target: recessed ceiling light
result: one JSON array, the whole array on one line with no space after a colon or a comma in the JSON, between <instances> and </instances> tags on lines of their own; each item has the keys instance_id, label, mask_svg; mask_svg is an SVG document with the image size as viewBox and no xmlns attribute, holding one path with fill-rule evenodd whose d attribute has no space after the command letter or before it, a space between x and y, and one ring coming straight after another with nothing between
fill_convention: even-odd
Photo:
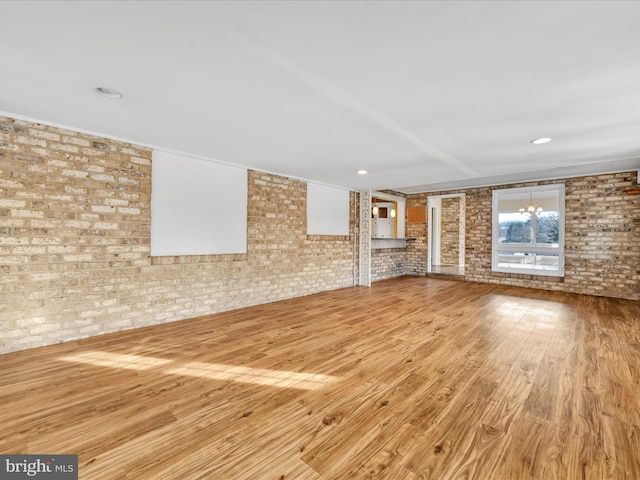
<instances>
[{"instance_id":1,"label":"recessed ceiling light","mask_svg":"<svg viewBox=\"0 0 640 480\"><path fill-rule=\"evenodd\" d=\"M532 140L531 143L534 144L544 144L549 142L552 141L552 138L544 137L545 138L540 138Z\"/></svg>"},{"instance_id":2,"label":"recessed ceiling light","mask_svg":"<svg viewBox=\"0 0 640 480\"><path fill-rule=\"evenodd\" d=\"M103 87L99 87L95 89L97 93L105 97L113 99L118 99L122 98L122 94L118 91L114 89L110 88Z\"/></svg>"},{"instance_id":3,"label":"recessed ceiling light","mask_svg":"<svg viewBox=\"0 0 640 480\"><path fill-rule=\"evenodd\" d=\"M364 175L368 174L367 170L362 169L357 171L357 173L360 175Z\"/></svg>"}]
</instances>

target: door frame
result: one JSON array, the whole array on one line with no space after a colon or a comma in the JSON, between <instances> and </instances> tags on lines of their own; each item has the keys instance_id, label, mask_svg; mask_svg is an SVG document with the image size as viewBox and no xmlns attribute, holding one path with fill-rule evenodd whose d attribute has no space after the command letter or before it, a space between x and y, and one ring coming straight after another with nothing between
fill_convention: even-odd
<instances>
[{"instance_id":1,"label":"door frame","mask_svg":"<svg viewBox=\"0 0 640 480\"><path fill-rule=\"evenodd\" d=\"M463 224L466 224L466 193L456 193L454 194L432 195L427 196L427 267L426 272L431 274L432 268L432 261L434 254L433 249L437 258L439 258L439 236L438 234L436 245L433 244L433 235L440 232L442 219L440 214L441 210L440 200L444 198L452 198L459 197L462 206L461 210L464 216L462 220ZM465 236L461 231L462 239L459 239L461 248L459 255L459 262L461 256L463 261L462 265L464 265L465 259ZM432 212L435 208L437 218L434 224Z\"/></svg>"}]
</instances>

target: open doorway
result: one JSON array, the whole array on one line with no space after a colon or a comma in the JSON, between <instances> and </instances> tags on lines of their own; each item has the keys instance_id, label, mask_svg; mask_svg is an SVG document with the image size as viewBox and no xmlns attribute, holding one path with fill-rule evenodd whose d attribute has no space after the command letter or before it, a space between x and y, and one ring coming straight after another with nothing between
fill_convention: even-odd
<instances>
[{"instance_id":1,"label":"open doorway","mask_svg":"<svg viewBox=\"0 0 640 480\"><path fill-rule=\"evenodd\" d=\"M427 272L441 274L464 276L465 260L465 194L429 195L427 203L427 222L428 226L427 239L428 248L427 261Z\"/></svg>"},{"instance_id":2,"label":"open doorway","mask_svg":"<svg viewBox=\"0 0 640 480\"><path fill-rule=\"evenodd\" d=\"M372 191L372 200L371 225L372 229L371 236L374 239L405 239L406 209L406 198L380 192Z\"/></svg>"}]
</instances>

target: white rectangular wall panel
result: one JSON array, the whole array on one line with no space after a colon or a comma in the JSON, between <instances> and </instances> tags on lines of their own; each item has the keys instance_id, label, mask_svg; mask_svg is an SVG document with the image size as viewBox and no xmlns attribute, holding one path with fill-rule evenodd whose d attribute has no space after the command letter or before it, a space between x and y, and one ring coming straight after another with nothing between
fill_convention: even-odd
<instances>
[{"instance_id":1,"label":"white rectangular wall panel","mask_svg":"<svg viewBox=\"0 0 640 480\"><path fill-rule=\"evenodd\" d=\"M312 183L307 183L307 234L314 235L349 235L349 191L341 188Z\"/></svg>"},{"instance_id":2,"label":"white rectangular wall panel","mask_svg":"<svg viewBox=\"0 0 640 480\"><path fill-rule=\"evenodd\" d=\"M164 256L247 253L247 169L221 164L215 162L162 151L154 150L152 156L151 235L151 256Z\"/></svg>"}]
</instances>

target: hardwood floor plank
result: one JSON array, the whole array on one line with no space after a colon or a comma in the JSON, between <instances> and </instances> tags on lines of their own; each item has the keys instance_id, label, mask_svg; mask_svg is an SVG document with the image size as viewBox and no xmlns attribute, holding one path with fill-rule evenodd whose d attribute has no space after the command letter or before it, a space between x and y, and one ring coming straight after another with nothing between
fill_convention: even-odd
<instances>
[{"instance_id":1,"label":"hardwood floor plank","mask_svg":"<svg viewBox=\"0 0 640 480\"><path fill-rule=\"evenodd\" d=\"M556 421L561 406L557 400L562 397L562 378L565 368L565 363L561 358L545 355L538 368L524 410L528 413L539 418L552 422Z\"/></svg>"},{"instance_id":2,"label":"hardwood floor plank","mask_svg":"<svg viewBox=\"0 0 640 480\"><path fill-rule=\"evenodd\" d=\"M419 447L408 457L405 465L407 469L424 478L433 479L443 478L444 473L464 462L468 456L468 449L473 449L477 441L476 428L480 426L478 421L487 406L492 393L497 389L497 383L477 376L467 386L456 393L450 402L437 418L433 425L425 429L425 436Z\"/></svg>"},{"instance_id":3,"label":"hardwood floor plank","mask_svg":"<svg viewBox=\"0 0 640 480\"><path fill-rule=\"evenodd\" d=\"M399 424L381 434L355 457L343 470L332 477L336 480L358 478L409 478L416 475L411 473L400 464L407 451L408 446L413 445L419 438L422 431L407 423L402 423L401 417L394 417Z\"/></svg>"},{"instance_id":4,"label":"hardwood floor plank","mask_svg":"<svg viewBox=\"0 0 640 480\"><path fill-rule=\"evenodd\" d=\"M364 392L358 401L357 407L345 415L341 410L328 417L328 421L333 421L334 415L341 414L340 426L324 436L323 440L310 448L303 454L302 459L317 471L329 478L362 450L382 432L394 419L395 415L388 408L386 397L390 389L382 389Z\"/></svg>"},{"instance_id":5,"label":"hardwood floor plank","mask_svg":"<svg viewBox=\"0 0 640 480\"><path fill-rule=\"evenodd\" d=\"M4 453L78 453L82 480L212 479L227 480L468 479L640 479L640 406L637 390L640 383L640 302L421 277L402 277L363 287L345 289L0 356L0 449Z\"/></svg>"},{"instance_id":6,"label":"hardwood floor plank","mask_svg":"<svg viewBox=\"0 0 640 480\"><path fill-rule=\"evenodd\" d=\"M567 469L566 462L568 446L559 441L559 429L556 424L525 412L520 417L512 427L507 446L504 456L494 474L495 478L530 479L549 480L575 478L567 476Z\"/></svg>"},{"instance_id":7,"label":"hardwood floor plank","mask_svg":"<svg viewBox=\"0 0 640 480\"><path fill-rule=\"evenodd\" d=\"M475 431L471 433L465 446L461 449L464 453L460 456L460 460L449 462L446 466L445 470L441 477L434 477L452 480L459 480L472 478L477 479L485 479L496 478L494 472L498 465L509 440L508 436L498 430L483 424L475 427Z\"/></svg>"},{"instance_id":8,"label":"hardwood floor plank","mask_svg":"<svg viewBox=\"0 0 640 480\"><path fill-rule=\"evenodd\" d=\"M510 426L516 417L520 416L521 412L525 409L525 405L533 387L533 378L538 368L536 364L523 360L514 362L513 366L504 376L501 380L496 390L489 400L488 405L480 419L483 424L502 432L508 432Z\"/></svg>"},{"instance_id":9,"label":"hardwood floor plank","mask_svg":"<svg viewBox=\"0 0 640 480\"><path fill-rule=\"evenodd\" d=\"M615 359L601 358L599 360L598 378L599 390L602 400L601 406L603 415L617 418L623 421L637 426L640 425L640 403L638 397L638 385L634 388L629 370L626 364Z\"/></svg>"},{"instance_id":10,"label":"hardwood floor plank","mask_svg":"<svg viewBox=\"0 0 640 480\"><path fill-rule=\"evenodd\" d=\"M567 468L567 479L582 479L586 480L617 479L611 476L611 469L606 464L606 460L600 437L599 439L588 434L569 437L569 450L567 454L568 461Z\"/></svg>"},{"instance_id":11,"label":"hardwood floor plank","mask_svg":"<svg viewBox=\"0 0 640 480\"><path fill-rule=\"evenodd\" d=\"M635 426L626 424L617 418L610 417L606 415L603 418L603 447L605 458L609 459L607 466L610 467L607 473L612 478L635 479L640 477L640 449L638 449L637 439L632 438L639 433ZM635 452L635 455L627 455L630 451Z\"/></svg>"}]
</instances>

